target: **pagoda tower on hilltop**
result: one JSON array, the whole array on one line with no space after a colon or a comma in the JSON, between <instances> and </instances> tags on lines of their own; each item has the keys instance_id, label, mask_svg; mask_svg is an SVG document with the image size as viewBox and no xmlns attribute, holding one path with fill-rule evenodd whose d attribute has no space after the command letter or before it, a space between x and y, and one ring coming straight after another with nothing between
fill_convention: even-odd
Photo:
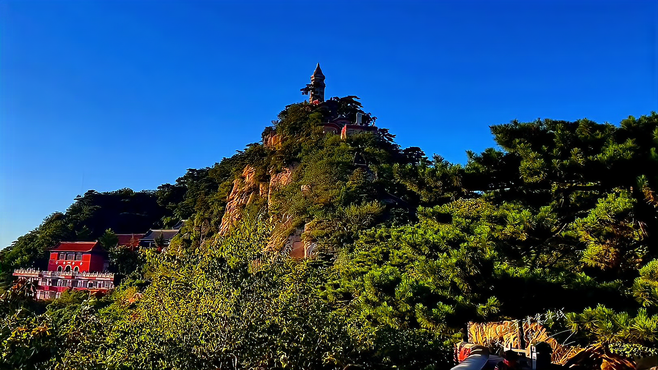
<instances>
[{"instance_id":1,"label":"pagoda tower on hilltop","mask_svg":"<svg viewBox=\"0 0 658 370\"><path fill-rule=\"evenodd\" d=\"M311 78L311 83L306 85L306 87L301 89L302 95L309 95L309 103L320 103L324 102L325 78L320 67L318 63L314 72Z\"/></svg>"},{"instance_id":2,"label":"pagoda tower on hilltop","mask_svg":"<svg viewBox=\"0 0 658 370\"><path fill-rule=\"evenodd\" d=\"M339 106L341 99L337 98L332 98L326 102L324 98L325 82L325 77L318 63L314 72L311 78L311 83L300 89L303 95L309 95L309 103L316 105L323 103L326 113L325 121L321 123L324 133L328 133L339 134L343 140L347 137L358 133L371 132L378 133L378 128L374 126L374 119L360 109L340 112ZM356 97L347 97L345 98L354 102L354 98L359 99Z\"/></svg>"}]
</instances>

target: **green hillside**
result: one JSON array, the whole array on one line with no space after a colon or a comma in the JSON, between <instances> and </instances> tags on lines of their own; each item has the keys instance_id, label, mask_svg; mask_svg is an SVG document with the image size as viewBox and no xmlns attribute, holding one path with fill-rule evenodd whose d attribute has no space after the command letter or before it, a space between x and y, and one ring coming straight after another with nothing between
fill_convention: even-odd
<instances>
[{"instance_id":1,"label":"green hillside","mask_svg":"<svg viewBox=\"0 0 658 370\"><path fill-rule=\"evenodd\" d=\"M497 147L479 153L469 152L466 165L452 164L437 155L430 159L419 147L401 148L386 128L375 129L376 118L365 112L356 97L351 96L318 103L289 104L263 133L260 141L206 169L191 169L174 183L146 193L124 189L108 193L87 192L64 212L48 216L41 225L0 252L3 294L0 303L0 369L197 369L252 368L329 369L364 368L445 369L453 365L453 344L463 339L467 322L517 319L559 311L559 318L545 324L555 332L569 330L571 342L582 345L598 343L629 357L657 354L658 334L658 114L627 119L616 125L595 123L585 119L573 122L546 120L490 126ZM85 293L69 293L52 302L33 302L28 285L13 285L12 270L21 267L45 268L46 251L61 240L88 240L101 239L123 281L108 297L91 297ZM164 251L117 247L113 234L144 232L150 228L170 226L187 219L180 233ZM327 132L323 124L343 118L354 121L357 113L369 130L344 136ZM292 258L300 249L307 258Z\"/></svg>"}]
</instances>

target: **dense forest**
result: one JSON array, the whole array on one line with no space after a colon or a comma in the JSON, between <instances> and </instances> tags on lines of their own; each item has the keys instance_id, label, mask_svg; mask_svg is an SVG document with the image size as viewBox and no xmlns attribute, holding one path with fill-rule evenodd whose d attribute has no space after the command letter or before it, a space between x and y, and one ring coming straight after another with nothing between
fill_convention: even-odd
<instances>
[{"instance_id":1,"label":"dense forest","mask_svg":"<svg viewBox=\"0 0 658 370\"><path fill-rule=\"evenodd\" d=\"M618 125L581 120L570 122L550 119L494 125L490 129L497 146L480 153L469 152L467 164L452 164L437 155L429 159L419 147L401 148L386 129L342 136L324 132L322 123L337 117L352 117L361 112L365 124L373 124L376 118L364 111L357 98L350 96L316 104L303 103L287 106L263 133L260 141L206 169L190 169L173 184L165 184L152 191L86 192L63 213L50 214L39 226L0 252L0 369L200 369L251 368L330 369L360 368L447 369L453 364L453 344L464 339L466 323L558 314L546 325L556 332L569 331L571 342L584 346L595 343L627 357L658 355L658 114L625 119ZM97 240L106 248L121 284L107 296L92 296L83 292L67 292L54 301L33 301L34 286L13 281L12 270L21 267L44 268L48 250L61 240ZM112 234L145 232L149 228L169 226L186 219L184 228L164 251L118 247ZM289 258L287 241L296 234L313 255L308 259Z\"/></svg>"}]
</instances>

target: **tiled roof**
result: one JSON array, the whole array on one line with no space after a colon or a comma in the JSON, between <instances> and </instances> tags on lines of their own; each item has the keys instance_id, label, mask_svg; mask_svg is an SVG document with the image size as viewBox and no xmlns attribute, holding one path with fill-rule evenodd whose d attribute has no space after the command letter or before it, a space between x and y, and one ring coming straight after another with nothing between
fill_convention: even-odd
<instances>
[{"instance_id":1,"label":"tiled roof","mask_svg":"<svg viewBox=\"0 0 658 370\"><path fill-rule=\"evenodd\" d=\"M163 230L149 230L146 235L145 235L140 239L143 241L154 241L159 238L161 237L166 240L169 241L181 230L175 229L165 229Z\"/></svg>"},{"instance_id":2,"label":"tiled roof","mask_svg":"<svg viewBox=\"0 0 658 370\"><path fill-rule=\"evenodd\" d=\"M89 252L101 245L96 241L74 242L65 241L60 243L50 251L73 252Z\"/></svg>"},{"instance_id":3,"label":"tiled roof","mask_svg":"<svg viewBox=\"0 0 658 370\"><path fill-rule=\"evenodd\" d=\"M116 234L116 235L118 239L118 245L121 246L132 247L136 247L139 245L140 239L146 234Z\"/></svg>"}]
</instances>

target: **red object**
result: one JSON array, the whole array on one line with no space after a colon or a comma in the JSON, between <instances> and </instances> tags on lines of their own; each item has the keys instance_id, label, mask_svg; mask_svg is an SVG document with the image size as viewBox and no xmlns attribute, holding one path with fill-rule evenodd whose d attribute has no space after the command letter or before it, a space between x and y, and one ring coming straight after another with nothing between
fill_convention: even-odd
<instances>
[{"instance_id":1,"label":"red object","mask_svg":"<svg viewBox=\"0 0 658 370\"><path fill-rule=\"evenodd\" d=\"M75 290L85 290L95 294L103 294L114 287L114 274L107 271L109 262L106 253L98 242L62 242L50 250L50 257L47 271L32 269L15 269L13 275L17 278L37 283L39 287L36 292L36 299L49 299L58 298L62 292L68 289Z\"/></svg>"},{"instance_id":2,"label":"red object","mask_svg":"<svg viewBox=\"0 0 658 370\"><path fill-rule=\"evenodd\" d=\"M118 244L119 246L130 247L128 248L134 249L138 247L141 239L146 234L116 234L116 235L118 239Z\"/></svg>"},{"instance_id":3,"label":"red object","mask_svg":"<svg viewBox=\"0 0 658 370\"><path fill-rule=\"evenodd\" d=\"M61 242L55 247L51 249L51 251L82 252L89 252L100 245L96 240L92 242Z\"/></svg>"},{"instance_id":4,"label":"red object","mask_svg":"<svg viewBox=\"0 0 658 370\"><path fill-rule=\"evenodd\" d=\"M461 349L460 347L457 357L457 362L460 363L466 359L471 353L471 349L470 348L462 347Z\"/></svg>"},{"instance_id":5,"label":"red object","mask_svg":"<svg viewBox=\"0 0 658 370\"><path fill-rule=\"evenodd\" d=\"M341 137L344 141L348 136L354 134L367 131L376 131L377 129L376 127L372 126L359 125L351 124L347 124L342 128L341 133Z\"/></svg>"},{"instance_id":6,"label":"red object","mask_svg":"<svg viewBox=\"0 0 658 370\"><path fill-rule=\"evenodd\" d=\"M50 257L48 264L48 271L73 272L98 272L106 270L107 266L107 255L98 242L62 242L51 250Z\"/></svg>"}]
</instances>

